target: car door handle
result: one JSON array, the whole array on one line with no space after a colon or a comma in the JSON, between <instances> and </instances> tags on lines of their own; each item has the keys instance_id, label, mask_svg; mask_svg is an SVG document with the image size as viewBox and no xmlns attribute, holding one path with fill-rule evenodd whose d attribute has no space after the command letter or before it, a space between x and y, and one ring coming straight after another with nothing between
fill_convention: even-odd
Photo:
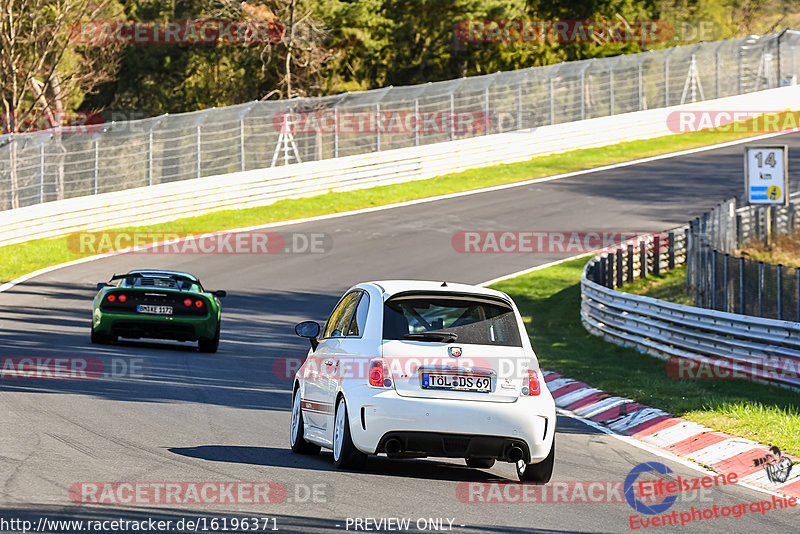
<instances>
[{"instance_id":1,"label":"car door handle","mask_svg":"<svg viewBox=\"0 0 800 534\"><path fill-rule=\"evenodd\" d=\"M332 359L328 359L324 361L324 363L326 366L330 366L334 365L334 361Z\"/></svg>"}]
</instances>

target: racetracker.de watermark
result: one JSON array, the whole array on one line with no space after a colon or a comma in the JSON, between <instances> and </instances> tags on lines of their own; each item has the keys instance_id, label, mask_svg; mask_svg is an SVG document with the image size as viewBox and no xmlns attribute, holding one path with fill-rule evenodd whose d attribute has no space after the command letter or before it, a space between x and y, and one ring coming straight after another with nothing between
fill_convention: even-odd
<instances>
[{"instance_id":1,"label":"racetracker.de watermark","mask_svg":"<svg viewBox=\"0 0 800 534\"><path fill-rule=\"evenodd\" d=\"M457 39L465 43L564 43L568 42L587 43L639 43L705 41L715 41L721 34L721 29L715 21L693 21L641 20L626 21L617 19L591 20L531 20L515 19L513 20L462 20L455 26L454 33Z\"/></svg>"},{"instance_id":2,"label":"racetracker.de watermark","mask_svg":"<svg viewBox=\"0 0 800 534\"><path fill-rule=\"evenodd\" d=\"M232 21L203 20L177 21L110 21L77 22L71 27L70 41L82 44L107 44L114 43L129 44L234 44L277 43L283 40L286 29L280 21L252 21L248 20Z\"/></svg>"},{"instance_id":3,"label":"racetracker.de watermark","mask_svg":"<svg viewBox=\"0 0 800 534\"><path fill-rule=\"evenodd\" d=\"M71 485L69 489L69 498L73 503L82 504L157 506L199 506L220 504L239 505L256 505L290 503L299 504L323 504L331 502L333 495L332 485L325 483L296 483L288 484L272 481L249 482L245 481L174 481L154 482L132 481L81 481Z\"/></svg>"},{"instance_id":4,"label":"racetracker.de watermark","mask_svg":"<svg viewBox=\"0 0 800 534\"><path fill-rule=\"evenodd\" d=\"M563 231L558 230L540 231L505 230L484 230L482 231L460 231L455 233L451 240L453 249L460 253L571 253L576 254L617 248L621 244L645 238L658 238L661 252L667 252L669 244L669 234L654 232L604 230L590 231Z\"/></svg>"},{"instance_id":5,"label":"racetracker.de watermark","mask_svg":"<svg viewBox=\"0 0 800 534\"><path fill-rule=\"evenodd\" d=\"M480 134L489 130L491 123L489 115L481 111L419 111L418 110L352 110L289 111L276 114L272 121L275 131L294 134L309 133L324 133L357 134L355 133L410 134L414 133L431 134L451 133L456 134Z\"/></svg>"},{"instance_id":6,"label":"racetracker.de watermark","mask_svg":"<svg viewBox=\"0 0 800 534\"><path fill-rule=\"evenodd\" d=\"M765 111L721 110L680 110L671 112L667 116L667 126L673 133L684 133L702 130L712 133L775 133L800 128L800 112Z\"/></svg>"},{"instance_id":7,"label":"racetracker.de watermark","mask_svg":"<svg viewBox=\"0 0 800 534\"><path fill-rule=\"evenodd\" d=\"M280 233L279 232L260 231L221 232L198 234L186 232L82 232L71 234L67 237L67 247L70 252L77 254L100 254L121 251L148 254L319 254L330 252L333 247L333 237L326 233L306 233L300 232Z\"/></svg>"},{"instance_id":8,"label":"racetracker.de watermark","mask_svg":"<svg viewBox=\"0 0 800 534\"><path fill-rule=\"evenodd\" d=\"M89 379L142 378L150 375L150 363L148 359L139 357L127 358L112 357L103 359L92 357L1 357L0 362L0 379L69 379L78 380Z\"/></svg>"},{"instance_id":9,"label":"racetracker.de watermark","mask_svg":"<svg viewBox=\"0 0 800 534\"><path fill-rule=\"evenodd\" d=\"M701 380L713 379L724 380L751 379L752 378L774 380L800 379L800 362L789 359L780 359L768 361L755 361L747 363L733 362L721 359L702 358L694 359L679 357L671 357L666 364L666 373L671 379L688 380L694 379Z\"/></svg>"}]
</instances>

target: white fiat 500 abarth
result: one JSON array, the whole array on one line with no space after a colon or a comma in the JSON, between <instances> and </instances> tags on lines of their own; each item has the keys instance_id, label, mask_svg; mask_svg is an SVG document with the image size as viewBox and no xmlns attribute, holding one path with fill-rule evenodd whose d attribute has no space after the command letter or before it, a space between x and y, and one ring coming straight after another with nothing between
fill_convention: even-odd
<instances>
[{"instance_id":1,"label":"white fiat 500 abarth","mask_svg":"<svg viewBox=\"0 0 800 534\"><path fill-rule=\"evenodd\" d=\"M511 298L502 292L469 285L414 281L381 281L358 284L345 293L333 310L324 328L309 320L296 326L297 334L310 340L312 348L294 378L290 435L291 449L297 453L317 453L321 447L332 448L335 465L344 468L359 468L368 455L386 453L390 458L429 457L464 458L469 467L490 468L496 460L515 463L520 481L548 482L554 464L556 423L555 404L545 384L520 314Z\"/></svg>"}]
</instances>

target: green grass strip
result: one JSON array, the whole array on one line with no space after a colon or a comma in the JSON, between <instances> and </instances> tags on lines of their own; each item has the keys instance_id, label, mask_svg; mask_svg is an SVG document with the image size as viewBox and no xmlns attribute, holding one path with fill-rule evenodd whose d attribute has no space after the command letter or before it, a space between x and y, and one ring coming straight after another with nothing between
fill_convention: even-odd
<instances>
[{"instance_id":1,"label":"green grass strip","mask_svg":"<svg viewBox=\"0 0 800 534\"><path fill-rule=\"evenodd\" d=\"M675 380L667 375L664 361L605 341L588 333L580 322L580 273L588 258L568 262L495 284L493 287L511 295L519 307L542 367L599 388L612 395L625 397L731 434L773 445L800 456L800 395L783 389L742 380Z\"/></svg>"}]
</instances>

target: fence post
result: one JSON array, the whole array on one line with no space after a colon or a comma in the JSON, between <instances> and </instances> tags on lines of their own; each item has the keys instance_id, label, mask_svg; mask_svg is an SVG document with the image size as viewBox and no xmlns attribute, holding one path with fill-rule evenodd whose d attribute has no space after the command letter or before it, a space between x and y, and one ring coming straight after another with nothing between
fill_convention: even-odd
<instances>
[{"instance_id":1,"label":"fence post","mask_svg":"<svg viewBox=\"0 0 800 534\"><path fill-rule=\"evenodd\" d=\"M375 140L376 148L376 152L381 152L381 126L380 128L381 120L381 106L379 101L376 105L376 115L375 119L376 131L376 136ZM452 113L451 115L451 121L452 119ZM419 117L416 118L419 120Z\"/></svg>"},{"instance_id":2,"label":"fence post","mask_svg":"<svg viewBox=\"0 0 800 534\"><path fill-rule=\"evenodd\" d=\"M146 185L152 185L153 169L153 136L152 125L148 135L147 160Z\"/></svg>"},{"instance_id":3,"label":"fence post","mask_svg":"<svg viewBox=\"0 0 800 534\"><path fill-rule=\"evenodd\" d=\"M711 254L711 289L710 293L711 303L711 309L716 310L716 290L717 286L716 269L716 265L717 251L712 249Z\"/></svg>"},{"instance_id":4,"label":"fence post","mask_svg":"<svg viewBox=\"0 0 800 534\"><path fill-rule=\"evenodd\" d=\"M517 85L517 104L516 108L517 122L517 130L521 130L523 128L522 123L522 81L519 81Z\"/></svg>"},{"instance_id":5,"label":"fence post","mask_svg":"<svg viewBox=\"0 0 800 534\"><path fill-rule=\"evenodd\" d=\"M40 142L39 145L38 155L39 157L38 180L39 184L38 191L38 203L44 202L44 142Z\"/></svg>"},{"instance_id":6,"label":"fence post","mask_svg":"<svg viewBox=\"0 0 800 534\"><path fill-rule=\"evenodd\" d=\"M419 118L419 99L415 97L414 104L414 113L416 120L416 126L414 130L414 146L419 146L419 129L420 125Z\"/></svg>"},{"instance_id":7,"label":"fence post","mask_svg":"<svg viewBox=\"0 0 800 534\"><path fill-rule=\"evenodd\" d=\"M550 125L555 124L554 119L554 90L553 73L551 72L549 76L549 105Z\"/></svg>"},{"instance_id":8,"label":"fence post","mask_svg":"<svg viewBox=\"0 0 800 534\"><path fill-rule=\"evenodd\" d=\"M736 215L736 244L737 248L741 248L743 241L743 223L741 215Z\"/></svg>"},{"instance_id":9,"label":"fence post","mask_svg":"<svg viewBox=\"0 0 800 534\"><path fill-rule=\"evenodd\" d=\"M623 284L623 255L622 250L618 250L615 255L616 261L616 286L620 288Z\"/></svg>"},{"instance_id":10,"label":"fence post","mask_svg":"<svg viewBox=\"0 0 800 534\"><path fill-rule=\"evenodd\" d=\"M744 269L745 261L743 257L739 257L739 309L738 313L744 314L744 304L745 300L744 289Z\"/></svg>"},{"instance_id":11,"label":"fence post","mask_svg":"<svg viewBox=\"0 0 800 534\"><path fill-rule=\"evenodd\" d=\"M99 184L99 140L96 136L93 143L94 147L94 159L93 182L93 193L94 195L98 194Z\"/></svg>"},{"instance_id":12,"label":"fence post","mask_svg":"<svg viewBox=\"0 0 800 534\"><path fill-rule=\"evenodd\" d=\"M647 262L646 249L646 245L645 241L639 241L640 253L640 278L645 279L647 278Z\"/></svg>"},{"instance_id":13,"label":"fence post","mask_svg":"<svg viewBox=\"0 0 800 534\"><path fill-rule=\"evenodd\" d=\"M334 126L333 149L333 158L337 158L339 153L339 137L338 139L339 123L338 108L334 107Z\"/></svg>"},{"instance_id":14,"label":"fence post","mask_svg":"<svg viewBox=\"0 0 800 534\"><path fill-rule=\"evenodd\" d=\"M632 244L627 244L627 283L632 283L634 280L634 248Z\"/></svg>"},{"instance_id":15,"label":"fence post","mask_svg":"<svg viewBox=\"0 0 800 534\"><path fill-rule=\"evenodd\" d=\"M240 171L245 171L245 145L244 122L244 116L241 116L239 120L239 151L240 167ZM151 138L152 140L152 133Z\"/></svg>"},{"instance_id":16,"label":"fence post","mask_svg":"<svg viewBox=\"0 0 800 534\"><path fill-rule=\"evenodd\" d=\"M489 100L489 87L487 86L484 90L484 135L488 135L491 133L490 130L491 125L489 119L489 113L490 109ZM417 110L418 113L418 107Z\"/></svg>"},{"instance_id":17,"label":"fence post","mask_svg":"<svg viewBox=\"0 0 800 534\"><path fill-rule=\"evenodd\" d=\"M758 316L763 318L763 272L764 262L759 260L758 265L758 275L757 279L758 285L758 296L757 300L758 304Z\"/></svg>"},{"instance_id":18,"label":"fence post","mask_svg":"<svg viewBox=\"0 0 800 534\"><path fill-rule=\"evenodd\" d=\"M196 144L195 148L196 152L196 168L195 177L200 179L201 175L201 129L199 123L196 127Z\"/></svg>"},{"instance_id":19,"label":"fence post","mask_svg":"<svg viewBox=\"0 0 800 534\"><path fill-rule=\"evenodd\" d=\"M613 66L609 68L609 96L610 102L609 111L610 111L609 115L614 115L614 83Z\"/></svg>"},{"instance_id":20,"label":"fence post","mask_svg":"<svg viewBox=\"0 0 800 534\"><path fill-rule=\"evenodd\" d=\"M660 235L655 235L653 243L653 274L656 276L660 276L660 260L661 240Z\"/></svg>"},{"instance_id":21,"label":"fence post","mask_svg":"<svg viewBox=\"0 0 800 534\"><path fill-rule=\"evenodd\" d=\"M778 263L777 268L777 281L776 285L777 293L777 319L782 321L782 283L783 265Z\"/></svg>"},{"instance_id":22,"label":"fence post","mask_svg":"<svg viewBox=\"0 0 800 534\"><path fill-rule=\"evenodd\" d=\"M723 294L725 305L724 311L729 312L731 308L730 304L729 287L729 265L730 255L726 253L724 257L723 275L724 281L724 287Z\"/></svg>"},{"instance_id":23,"label":"fence post","mask_svg":"<svg viewBox=\"0 0 800 534\"><path fill-rule=\"evenodd\" d=\"M450 134L450 139L451 141L455 139L455 128L456 130L455 121L455 112L454 99L454 95L451 90L449 97L450 111L450 121L451 125Z\"/></svg>"}]
</instances>

